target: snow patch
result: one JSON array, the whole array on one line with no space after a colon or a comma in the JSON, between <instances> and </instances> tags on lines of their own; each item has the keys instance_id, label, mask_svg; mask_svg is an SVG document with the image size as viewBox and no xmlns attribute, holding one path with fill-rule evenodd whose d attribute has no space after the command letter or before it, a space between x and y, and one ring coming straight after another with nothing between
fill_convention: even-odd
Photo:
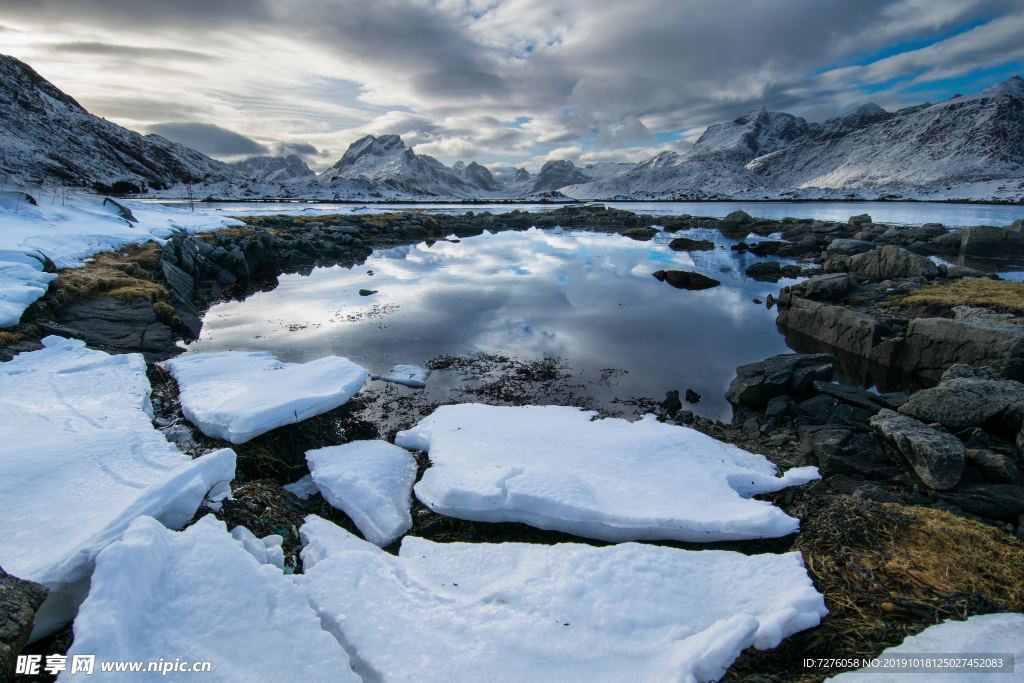
<instances>
[{"instance_id":1,"label":"snow patch","mask_svg":"<svg viewBox=\"0 0 1024 683\"><path fill-rule=\"evenodd\" d=\"M426 381L430 374L430 370L416 365L395 365L388 374L383 375L379 374L375 374L371 375L371 379L394 383L416 388L421 388L426 386Z\"/></svg>"},{"instance_id":2,"label":"snow patch","mask_svg":"<svg viewBox=\"0 0 1024 683\"><path fill-rule=\"evenodd\" d=\"M736 540L784 536L797 531L799 522L768 502L751 499L753 495L800 484L820 478L815 467L793 468L780 478L769 460L688 428L664 424L650 416L633 423L620 419L594 419L595 412L560 406L499 407L476 404L442 406L416 426L397 435L397 445L429 452L431 465L415 488L417 497L435 512L463 519L492 522L514 521L607 541L662 539L689 541Z\"/></svg>"},{"instance_id":3,"label":"snow patch","mask_svg":"<svg viewBox=\"0 0 1024 683\"><path fill-rule=\"evenodd\" d=\"M239 444L279 427L300 422L343 405L364 385L367 371L344 357L328 356L304 364L281 362L270 352L227 352L188 354L162 363L179 384L183 414L206 435Z\"/></svg>"}]
</instances>

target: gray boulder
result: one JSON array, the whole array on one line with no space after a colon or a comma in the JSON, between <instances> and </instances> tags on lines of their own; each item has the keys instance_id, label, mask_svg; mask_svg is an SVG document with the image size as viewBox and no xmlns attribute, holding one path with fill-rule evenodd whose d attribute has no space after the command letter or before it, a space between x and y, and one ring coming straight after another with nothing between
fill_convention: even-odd
<instances>
[{"instance_id":1,"label":"gray boulder","mask_svg":"<svg viewBox=\"0 0 1024 683\"><path fill-rule=\"evenodd\" d=\"M960 236L959 253L965 256L999 258L1024 255L1024 232L1017 231L991 226L978 226L951 233Z\"/></svg>"},{"instance_id":2,"label":"gray boulder","mask_svg":"<svg viewBox=\"0 0 1024 683\"><path fill-rule=\"evenodd\" d=\"M954 430L993 425L998 432L1016 435L1024 418L1024 384L1016 381L958 377L944 381L937 386L914 393L904 405L900 407L899 412L929 423L939 423Z\"/></svg>"},{"instance_id":3,"label":"gray boulder","mask_svg":"<svg viewBox=\"0 0 1024 683\"><path fill-rule=\"evenodd\" d=\"M1024 326L1005 322L974 318L957 320L942 318L918 318L909 323L905 337L894 354L893 365L907 372L938 378L944 370L956 363L963 363L975 366L992 366L1005 377L1024 381Z\"/></svg>"},{"instance_id":4,"label":"gray boulder","mask_svg":"<svg viewBox=\"0 0 1024 683\"><path fill-rule=\"evenodd\" d=\"M672 240L669 244L669 248L675 251L695 251L712 250L716 247L713 242L709 240L696 240L684 237L680 237Z\"/></svg>"},{"instance_id":5,"label":"gray boulder","mask_svg":"<svg viewBox=\"0 0 1024 683\"><path fill-rule=\"evenodd\" d=\"M1012 222L1008 229L1012 232L1019 233L1024 233L1024 219L1019 219Z\"/></svg>"},{"instance_id":6,"label":"gray boulder","mask_svg":"<svg viewBox=\"0 0 1024 683\"><path fill-rule=\"evenodd\" d=\"M863 275L880 280L915 277L924 277L931 278L939 275L938 266L928 258L915 254L905 249L890 245L852 256L848 260L848 268L849 272Z\"/></svg>"},{"instance_id":7,"label":"gray boulder","mask_svg":"<svg viewBox=\"0 0 1024 683\"><path fill-rule=\"evenodd\" d=\"M667 283L676 289L701 290L716 287L722 283L717 280L696 272L677 270L659 270L652 274L655 279Z\"/></svg>"},{"instance_id":8,"label":"gray boulder","mask_svg":"<svg viewBox=\"0 0 1024 683\"><path fill-rule=\"evenodd\" d=\"M872 219L870 215L866 213L858 215L852 216L848 219L848 224L852 226L860 226L869 224L873 223Z\"/></svg>"},{"instance_id":9,"label":"gray boulder","mask_svg":"<svg viewBox=\"0 0 1024 683\"><path fill-rule=\"evenodd\" d=\"M986 481L995 483L1024 484L1024 476L1011 457L1005 454L985 449L967 449L966 454L967 461L977 469Z\"/></svg>"},{"instance_id":10,"label":"gray boulder","mask_svg":"<svg viewBox=\"0 0 1024 683\"><path fill-rule=\"evenodd\" d=\"M888 331L884 322L871 315L842 306L829 304L791 295L784 291L779 302L778 326L787 334L791 332L816 340L838 349L866 358L870 357Z\"/></svg>"},{"instance_id":11,"label":"gray boulder","mask_svg":"<svg viewBox=\"0 0 1024 683\"><path fill-rule=\"evenodd\" d=\"M951 489L959 483L965 466L966 449L954 435L934 429L915 419L884 408L870 419L870 424L878 434L894 444L907 460L924 484L930 488L939 490Z\"/></svg>"},{"instance_id":12,"label":"gray boulder","mask_svg":"<svg viewBox=\"0 0 1024 683\"><path fill-rule=\"evenodd\" d=\"M783 354L737 368L737 374L727 390L726 397L731 403L759 410L763 409L772 398L784 395L799 395L811 391L815 380L830 380L834 370L835 358L830 354Z\"/></svg>"},{"instance_id":13,"label":"gray boulder","mask_svg":"<svg viewBox=\"0 0 1024 683\"><path fill-rule=\"evenodd\" d=\"M26 644L32 631L35 614L47 596L48 590L45 586L10 575L0 568L0 681L14 680L16 658Z\"/></svg>"},{"instance_id":14,"label":"gray boulder","mask_svg":"<svg viewBox=\"0 0 1024 683\"><path fill-rule=\"evenodd\" d=\"M753 218L747 213L741 210L736 210L726 215L722 220L722 222L740 225L748 224L753 222Z\"/></svg>"},{"instance_id":15,"label":"gray boulder","mask_svg":"<svg viewBox=\"0 0 1024 683\"><path fill-rule=\"evenodd\" d=\"M858 239L840 238L831 241L825 251L826 257L845 256L850 256L870 251L875 248L874 244L870 242Z\"/></svg>"},{"instance_id":16,"label":"gray boulder","mask_svg":"<svg viewBox=\"0 0 1024 683\"><path fill-rule=\"evenodd\" d=\"M838 475L851 475L871 479L887 479L900 475L903 471L902 467L890 457L874 435L870 433L845 427L831 426L805 426L800 428L800 443L805 452L812 457L817 464L823 477L829 478Z\"/></svg>"},{"instance_id":17,"label":"gray boulder","mask_svg":"<svg viewBox=\"0 0 1024 683\"><path fill-rule=\"evenodd\" d=\"M836 300L841 298L849 292L853 286L852 278L847 273L834 273L812 277L793 287L793 291L807 298L817 300Z\"/></svg>"}]
</instances>

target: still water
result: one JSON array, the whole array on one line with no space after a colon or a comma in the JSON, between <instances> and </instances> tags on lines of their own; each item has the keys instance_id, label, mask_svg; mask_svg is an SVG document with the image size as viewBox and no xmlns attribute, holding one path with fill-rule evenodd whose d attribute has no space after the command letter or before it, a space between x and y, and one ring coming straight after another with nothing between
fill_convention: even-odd
<instances>
[{"instance_id":1,"label":"still water","mask_svg":"<svg viewBox=\"0 0 1024 683\"><path fill-rule=\"evenodd\" d=\"M256 294L243 301L218 304L206 314L201 338L189 346L189 351L270 350L287 361L303 361L330 354L345 355L373 372L384 372L396 364L423 364L436 356L484 353L527 359L562 358L597 406L609 406L617 399L649 397L661 400L670 389L692 389L703 396L695 411L727 420L731 412L723 395L738 366L789 350L775 326L775 312L754 302L793 280L773 284L753 281L742 271L758 257L728 249L732 243L715 230L696 229L673 235L662 233L649 243L618 236L572 231L531 229L428 244L422 243L374 253L362 266L317 269L307 276L283 276L275 290ZM720 280L723 285L703 291L676 290L650 276L659 269L695 270ZM715 241L715 250L673 253L667 243L678 234ZM443 383L446 378L433 375L428 383ZM376 290L375 294L361 297L360 290Z\"/></svg>"},{"instance_id":2,"label":"still water","mask_svg":"<svg viewBox=\"0 0 1024 683\"><path fill-rule=\"evenodd\" d=\"M845 221L852 215L869 213L876 222L910 225L940 223L952 227L979 225L1005 226L1024 217L1024 206L925 202L597 202L608 206L651 215L675 215L684 214L720 218L735 210L743 210L756 217L779 219L787 217ZM222 202L199 204L203 210L235 216L286 214L314 215L413 211L429 213L462 213L466 211L500 213L517 209L523 211L549 211L559 207L552 204L435 204L423 203L393 204L346 204L315 202ZM181 201L160 199L159 203L181 206Z\"/></svg>"}]
</instances>

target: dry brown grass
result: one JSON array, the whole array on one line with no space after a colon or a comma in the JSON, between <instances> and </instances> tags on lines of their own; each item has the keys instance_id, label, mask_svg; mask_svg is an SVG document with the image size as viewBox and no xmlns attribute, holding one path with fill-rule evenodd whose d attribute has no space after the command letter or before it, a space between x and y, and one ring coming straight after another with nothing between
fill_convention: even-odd
<instances>
[{"instance_id":1,"label":"dry brown grass","mask_svg":"<svg viewBox=\"0 0 1024 683\"><path fill-rule=\"evenodd\" d=\"M945 283L926 285L915 291L897 298L894 302L901 306L908 306L936 304L943 304L951 307L958 305L989 308L999 311L1017 314L1024 314L1024 283L976 278L964 278Z\"/></svg>"},{"instance_id":2,"label":"dry brown grass","mask_svg":"<svg viewBox=\"0 0 1024 683\"><path fill-rule=\"evenodd\" d=\"M64 305L92 297L103 296L127 301L142 299L153 303L169 301L169 294L163 285L153 281L150 274L158 266L160 258L160 246L154 243L128 246L123 252L104 253L98 254L84 268L63 269L56 283L56 298Z\"/></svg>"},{"instance_id":3,"label":"dry brown grass","mask_svg":"<svg viewBox=\"0 0 1024 683\"><path fill-rule=\"evenodd\" d=\"M771 674L766 680L819 681L834 671L803 669L803 657L870 657L929 626L947 619L963 619L974 614L1024 610L1024 543L997 529L934 509L840 498L829 500L804 518L795 546L803 553L809 574L824 596L829 613L819 627L790 637L777 649L765 652L747 651L730 672L732 681L750 673Z\"/></svg>"},{"instance_id":4,"label":"dry brown grass","mask_svg":"<svg viewBox=\"0 0 1024 683\"><path fill-rule=\"evenodd\" d=\"M18 342L22 340L21 334L4 330L0 330L0 347L4 347Z\"/></svg>"}]
</instances>

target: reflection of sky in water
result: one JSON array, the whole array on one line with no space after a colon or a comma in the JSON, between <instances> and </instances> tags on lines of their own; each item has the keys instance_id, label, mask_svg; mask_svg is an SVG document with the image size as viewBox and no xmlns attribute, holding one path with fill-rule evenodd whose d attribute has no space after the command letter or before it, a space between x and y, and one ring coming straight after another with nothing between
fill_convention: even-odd
<instances>
[{"instance_id":1,"label":"reflection of sky in water","mask_svg":"<svg viewBox=\"0 0 1024 683\"><path fill-rule=\"evenodd\" d=\"M756 256L728 250L729 243L714 230L690 230L683 235L714 240L720 248L704 252L673 252L666 246L672 235L661 234L653 242L638 242L617 235L533 230L480 236L453 243L420 244L376 253L363 265L350 269L336 267L316 270L308 276L284 276L274 291L256 294L245 301L219 304L207 313L201 338L189 348L193 351L270 349L286 360L306 360L334 353L347 356L376 373L400 363L420 364L437 355L482 352L526 358L560 356L586 381L596 381L602 368L627 369L612 386L586 385L599 401L640 396L662 398L667 390L692 388L704 397L697 409L706 415L729 416L723 394L737 366L788 350L774 325L775 313L751 302L783 286L752 281L742 271ZM702 291L677 290L650 277L653 271L668 268L697 270L723 281L722 286ZM359 288L379 290L373 297L359 297Z\"/></svg>"},{"instance_id":2,"label":"reflection of sky in water","mask_svg":"<svg viewBox=\"0 0 1024 683\"><path fill-rule=\"evenodd\" d=\"M720 218L735 210L743 210L753 216L778 220L787 217L845 221L851 216L868 212L876 222L912 225L939 223L953 227L980 225L1005 226L1024 216L1024 210L1020 206L931 202L721 202L596 202L603 205L649 215L675 215L686 214ZM369 204L365 205L316 202L220 202L201 205L204 211L222 213L229 216L286 214L299 215L355 214L401 211L444 214L461 214L467 211L503 213L518 209L524 211L549 211L559 208L557 204L428 204L421 203ZM159 200L163 204L182 206L186 200Z\"/></svg>"}]
</instances>

